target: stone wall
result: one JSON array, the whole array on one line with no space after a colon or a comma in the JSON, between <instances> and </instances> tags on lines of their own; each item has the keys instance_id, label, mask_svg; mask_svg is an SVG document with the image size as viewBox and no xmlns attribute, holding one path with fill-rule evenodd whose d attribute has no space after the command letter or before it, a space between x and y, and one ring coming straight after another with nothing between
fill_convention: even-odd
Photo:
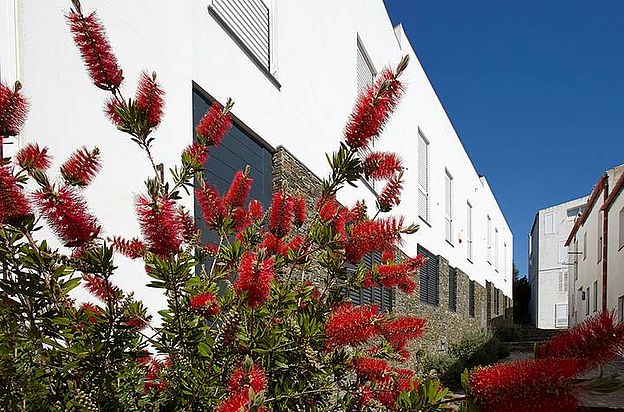
<instances>
[{"instance_id":1,"label":"stone wall","mask_svg":"<svg viewBox=\"0 0 624 412\"><path fill-rule=\"evenodd\" d=\"M445 352L450 345L462 339L466 334L487 329L491 321L495 318L493 306L493 286L488 282L485 287L474 281L475 288L474 316L469 315L469 290L471 281L466 274L457 269L457 283L456 306L455 311L449 309L449 268L448 261L442 256L438 256L438 305L429 305L420 302L418 290L410 296L400 292L396 292L395 311L398 315L411 315L426 318L428 323L426 332L422 338L415 341L410 349L411 353L426 352ZM308 169L283 147L278 147L273 157L273 191L282 191L290 195L301 196L305 198L309 209L313 208L322 188L321 179ZM499 301L501 318L505 312L503 296L501 292ZM490 296L490 305L486 304L488 292ZM412 360L418 357L412 355Z\"/></svg>"}]
</instances>

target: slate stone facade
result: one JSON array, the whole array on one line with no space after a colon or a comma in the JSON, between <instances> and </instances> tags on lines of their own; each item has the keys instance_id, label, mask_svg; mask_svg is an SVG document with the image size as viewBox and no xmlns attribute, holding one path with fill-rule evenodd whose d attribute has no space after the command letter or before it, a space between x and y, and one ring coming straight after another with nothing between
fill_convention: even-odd
<instances>
[{"instance_id":1,"label":"slate stone facade","mask_svg":"<svg viewBox=\"0 0 624 412\"><path fill-rule=\"evenodd\" d=\"M438 256L438 305L421 304L418 292L410 296L400 292L395 293L394 312L400 315L409 315L425 317L428 322L427 330L424 336L416 341L410 349L411 353L420 352L435 352L446 351L452 343L459 341L468 333L487 329L493 322L511 321L511 316L505 315L512 313L511 307L512 303L511 299L504 299L502 292L495 290L489 281L485 287L474 281L474 317L469 314L469 291L471 282L467 275L457 268L456 310L449 309L449 263L443 256ZM278 147L273 156L273 190L304 197L309 208L313 207L321 191L321 179L313 173L283 147ZM495 316L494 303L494 292L499 293L499 317Z\"/></svg>"}]
</instances>

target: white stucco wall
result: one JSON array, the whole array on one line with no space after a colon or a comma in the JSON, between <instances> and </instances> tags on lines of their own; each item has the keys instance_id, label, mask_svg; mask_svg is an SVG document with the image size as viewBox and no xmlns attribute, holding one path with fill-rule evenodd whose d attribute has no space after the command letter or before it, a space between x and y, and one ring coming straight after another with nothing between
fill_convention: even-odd
<instances>
[{"instance_id":1,"label":"white stucco wall","mask_svg":"<svg viewBox=\"0 0 624 412\"><path fill-rule=\"evenodd\" d=\"M337 147L356 96L356 40L359 36L376 70L395 65L403 54L410 54L411 62L403 77L409 89L376 148L400 152L407 167L404 196L396 212L406 214L406 220L422 224L419 233L406 238L405 251L413 255L419 242L435 254L441 254L479 283L489 280L508 297L512 292L512 234L486 180L478 175L402 30L396 35L382 1L321 1L307 2L271 1L273 68L279 89L259 70L208 12L208 0L195 0L187 2L113 0L105 2L83 0L84 10L98 9L126 77L125 94L132 95L140 70L155 70L167 94L166 115L156 135L155 156L168 167L177 161L179 152L192 140L192 80L218 100L235 99L235 115L273 147L283 145L317 174L324 177L328 170L324 153ZM149 164L132 141L112 127L101 111L106 94L91 85L64 21L63 12L69 8L69 1L53 0L42 2L18 0L19 77L25 85L24 92L33 99L31 113L20 142L37 141L49 146L59 164L79 145L97 145L101 149L105 167L86 194L105 229L104 235L137 235L139 229L132 208L132 197L143 190L143 178L150 171ZM430 142L430 227L417 218L417 139L419 127ZM117 283L157 306L163 302L158 293L143 287L146 279L141 266L119 258L121 273ZM447 168L454 177L453 244L446 243L444 228L444 175ZM492 220L492 244L496 227L499 233L499 266L487 262L486 221L488 214ZM473 205L473 261L466 260L466 201ZM370 191L361 188L343 193L341 200L349 204L362 197L372 200Z\"/></svg>"},{"instance_id":2,"label":"white stucco wall","mask_svg":"<svg viewBox=\"0 0 624 412\"><path fill-rule=\"evenodd\" d=\"M624 195L621 190L610 206L608 214L608 255L607 260L608 264L607 271L607 306L610 311L614 309L617 311L616 315L617 319L624 319L624 314L620 313L620 309L618 306L618 299L624 295L624 247L620 247L620 228L624 223L620 217L620 213L624 208Z\"/></svg>"}]
</instances>

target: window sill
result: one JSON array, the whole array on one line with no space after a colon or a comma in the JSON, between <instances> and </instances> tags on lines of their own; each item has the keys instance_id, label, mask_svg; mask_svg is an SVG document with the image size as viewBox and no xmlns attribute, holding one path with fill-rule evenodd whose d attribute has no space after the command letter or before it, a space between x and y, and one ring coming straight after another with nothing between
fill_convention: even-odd
<instances>
[{"instance_id":1,"label":"window sill","mask_svg":"<svg viewBox=\"0 0 624 412\"><path fill-rule=\"evenodd\" d=\"M211 5L208 5L208 12L244 53L278 90L281 90L281 84L274 75L254 54L249 48L218 14L212 7Z\"/></svg>"}]
</instances>

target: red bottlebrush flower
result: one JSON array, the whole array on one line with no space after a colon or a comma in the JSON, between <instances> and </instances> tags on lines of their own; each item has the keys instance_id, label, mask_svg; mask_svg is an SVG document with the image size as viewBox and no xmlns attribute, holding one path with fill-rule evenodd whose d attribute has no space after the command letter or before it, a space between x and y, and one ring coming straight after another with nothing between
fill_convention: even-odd
<instances>
[{"instance_id":1,"label":"red bottlebrush flower","mask_svg":"<svg viewBox=\"0 0 624 412\"><path fill-rule=\"evenodd\" d=\"M29 203L21 188L18 184L17 180L10 170L8 166L0 166L0 224L7 224L14 223L24 217L28 216L31 212Z\"/></svg>"},{"instance_id":2,"label":"red bottlebrush flower","mask_svg":"<svg viewBox=\"0 0 624 412\"><path fill-rule=\"evenodd\" d=\"M163 100L164 92L156 81L156 75L154 72L151 76L142 71L138 84L135 100L137 108L143 112L150 128L155 128L160 124L163 113L164 99Z\"/></svg>"},{"instance_id":3,"label":"red bottlebrush flower","mask_svg":"<svg viewBox=\"0 0 624 412\"><path fill-rule=\"evenodd\" d=\"M233 124L229 114L229 109L227 104L225 109L218 102L214 102L196 126L196 134L201 143L209 146L212 145L219 145Z\"/></svg>"},{"instance_id":4,"label":"red bottlebrush flower","mask_svg":"<svg viewBox=\"0 0 624 412\"><path fill-rule=\"evenodd\" d=\"M148 369L145 376L144 393L147 393L153 390L157 392L161 392L165 390L168 385L168 381L164 378L161 377L162 372L165 367L164 363L153 357L147 365Z\"/></svg>"},{"instance_id":5,"label":"red bottlebrush flower","mask_svg":"<svg viewBox=\"0 0 624 412\"><path fill-rule=\"evenodd\" d=\"M115 300L119 299L121 295L121 290L111 284L110 281L98 276L90 274L83 275L83 279L85 282L85 288L94 296L98 298L104 302L108 302L109 299Z\"/></svg>"},{"instance_id":6,"label":"red bottlebrush flower","mask_svg":"<svg viewBox=\"0 0 624 412\"><path fill-rule=\"evenodd\" d=\"M373 306L356 306L348 303L339 307L331 313L325 326L325 330L327 338L326 344L329 349L340 346L350 345L354 345L365 342L375 336L379 334L376 324L380 319L377 307Z\"/></svg>"},{"instance_id":7,"label":"red bottlebrush flower","mask_svg":"<svg viewBox=\"0 0 624 412\"><path fill-rule=\"evenodd\" d=\"M398 287L405 293L409 295L413 293L417 286L416 282L411 278L415 274L406 263L390 263L388 264L378 266L375 274L379 276L373 276L378 278L380 284L387 287Z\"/></svg>"},{"instance_id":8,"label":"red bottlebrush flower","mask_svg":"<svg viewBox=\"0 0 624 412\"><path fill-rule=\"evenodd\" d=\"M277 237L268 231L265 235L263 241L257 246L261 249L266 249L266 253L269 255L279 255L286 256L288 249L283 240Z\"/></svg>"},{"instance_id":9,"label":"red bottlebrush flower","mask_svg":"<svg viewBox=\"0 0 624 412\"><path fill-rule=\"evenodd\" d=\"M250 191L253 180L248 175L247 171L244 172L239 170L234 176L230 187L228 191L224 196L225 203L233 209L238 207L242 207Z\"/></svg>"},{"instance_id":10,"label":"red bottlebrush flower","mask_svg":"<svg viewBox=\"0 0 624 412\"><path fill-rule=\"evenodd\" d=\"M354 366L356 373L360 379L369 380L374 380L380 378L389 373L392 369L388 362L382 359L367 357L359 357L354 360Z\"/></svg>"},{"instance_id":11,"label":"red bottlebrush flower","mask_svg":"<svg viewBox=\"0 0 624 412\"><path fill-rule=\"evenodd\" d=\"M198 143L193 143L184 150L182 154L182 160L183 164L189 164L197 168L201 167L207 162L208 158L208 151L207 147L202 145Z\"/></svg>"},{"instance_id":12,"label":"red bottlebrush flower","mask_svg":"<svg viewBox=\"0 0 624 412\"><path fill-rule=\"evenodd\" d=\"M267 388L267 380L265 372L260 367L255 364L253 364L250 371L246 371L244 366L238 367L232 374L229 380L228 389L230 393L248 393L249 388L253 389L255 394Z\"/></svg>"},{"instance_id":13,"label":"red bottlebrush flower","mask_svg":"<svg viewBox=\"0 0 624 412\"><path fill-rule=\"evenodd\" d=\"M383 180L388 179L399 173L403 170L402 161L396 153L386 152L373 152L368 154L363 161L363 169L366 178L374 180Z\"/></svg>"},{"instance_id":14,"label":"red bottlebrush flower","mask_svg":"<svg viewBox=\"0 0 624 412\"><path fill-rule=\"evenodd\" d=\"M111 122L116 126L120 126L123 122L123 120L118 111L125 108L125 103L120 103L117 98L113 96L108 99L104 108L104 112Z\"/></svg>"},{"instance_id":15,"label":"red bottlebrush flower","mask_svg":"<svg viewBox=\"0 0 624 412\"><path fill-rule=\"evenodd\" d=\"M99 318L103 317L103 315L102 311L98 307L93 304L89 303L83 303L80 308L80 311L84 313L85 315L89 316L88 321L93 324L97 323L98 319Z\"/></svg>"},{"instance_id":16,"label":"red bottlebrush flower","mask_svg":"<svg viewBox=\"0 0 624 412\"><path fill-rule=\"evenodd\" d=\"M382 252L381 258L381 262L384 263L393 262L395 259L395 253L393 250L387 249Z\"/></svg>"},{"instance_id":17,"label":"red bottlebrush flower","mask_svg":"<svg viewBox=\"0 0 624 412\"><path fill-rule=\"evenodd\" d=\"M337 235L338 233L338 239L343 242L346 240L347 235L346 230L346 226L348 219L349 213L346 209L341 207L338 212L334 220L333 225L334 230Z\"/></svg>"},{"instance_id":18,"label":"red bottlebrush flower","mask_svg":"<svg viewBox=\"0 0 624 412\"><path fill-rule=\"evenodd\" d=\"M258 307L267 301L270 293L271 283L275 277L274 268L274 260L270 258L259 262L253 254L249 252L243 256L239 265L239 269L238 278L233 285L235 293L239 296L245 294L247 305L252 308Z\"/></svg>"},{"instance_id":19,"label":"red bottlebrush flower","mask_svg":"<svg viewBox=\"0 0 624 412\"><path fill-rule=\"evenodd\" d=\"M23 169L30 170L34 169L45 170L50 166L50 160L47 153L48 150L46 146L42 149L39 148L38 144L32 144L32 143L19 150L15 157L18 163Z\"/></svg>"},{"instance_id":20,"label":"red bottlebrush flower","mask_svg":"<svg viewBox=\"0 0 624 412\"><path fill-rule=\"evenodd\" d=\"M552 338L539 348L539 358L561 358L578 359L582 366L582 370L589 370L622 354L624 350L624 323L615 323L613 312L602 312Z\"/></svg>"},{"instance_id":21,"label":"red bottlebrush flower","mask_svg":"<svg viewBox=\"0 0 624 412\"><path fill-rule=\"evenodd\" d=\"M405 349L407 342L418 338L423 334L426 323L425 319L414 317L409 317L401 317L391 321L384 322L379 325L380 332L384 337L393 347L397 351Z\"/></svg>"},{"instance_id":22,"label":"red bottlebrush flower","mask_svg":"<svg viewBox=\"0 0 624 412\"><path fill-rule=\"evenodd\" d=\"M322 201L319 211L319 216L323 222L329 222L333 220L336 216L340 208L340 204L339 204L334 197L330 197Z\"/></svg>"},{"instance_id":23,"label":"red bottlebrush flower","mask_svg":"<svg viewBox=\"0 0 624 412\"><path fill-rule=\"evenodd\" d=\"M300 227L305 223L306 217L306 212L307 206L304 198L293 198L294 216L294 222L295 226Z\"/></svg>"},{"instance_id":24,"label":"red bottlebrush flower","mask_svg":"<svg viewBox=\"0 0 624 412\"><path fill-rule=\"evenodd\" d=\"M85 186L89 184L100 169L101 168L100 159L100 152L97 147L90 151L84 147L82 147L74 152L71 156L60 168L64 180L70 185L81 186Z\"/></svg>"},{"instance_id":25,"label":"red bottlebrush flower","mask_svg":"<svg viewBox=\"0 0 624 412\"><path fill-rule=\"evenodd\" d=\"M75 43L79 49L83 60L94 83L98 87L105 90L115 90L119 88L123 79L122 71L118 66L117 59L113 53L109 42L106 36L105 31L95 12L85 17L79 12L72 10L66 17L73 35Z\"/></svg>"},{"instance_id":26,"label":"red bottlebrush flower","mask_svg":"<svg viewBox=\"0 0 624 412\"><path fill-rule=\"evenodd\" d=\"M182 238L185 242L189 242L197 235L199 230L196 225L193 217L188 210L186 210L180 207L177 212L177 218L179 222L181 228L181 232Z\"/></svg>"},{"instance_id":27,"label":"red bottlebrush flower","mask_svg":"<svg viewBox=\"0 0 624 412\"><path fill-rule=\"evenodd\" d=\"M232 211L231 215L234 225L234 229L239 233L243 231L251 225L253 221L249 217L246 211L241 207L237 207Z\"/></svg>"},{"instance_id":28,"label":"red bottlebrush flower","mask_svg":"<svg viewBox=\"0 0 624 412\"><path fill-rule=\"evenodd\" d=\"M131 259L135 259L143 256L146 250L145 244L137 238L133 238L129 240L118 237L114 237L112 240L112 244L116 251L127 257Z\"/></svg>"},{"instance_id":29,"label":"red bottlebrush flower","mask_svg":"<svg viewBox=\"0 0 624 412\"><path fill-rule=\"evenodd\" d=\"M72 188L68 186L64 186L57 193L43 190L39 191L34 194L35 201L40 211L58 237L63 241L65 246L70 247L81 247L95 239L99 234L101 229L97 222L96 218L88 212L85 200Z\"/></svg>"},{"instance_id":30,"label":"red bottlebrush flower","mask_svg":"<svg viewBox=\"0 0 624 412\"><path fill-rule=\"evenodd\" d=\"M250 404L249 394L244 392L240 392L232 395L225 400L221 404L218 408L216 412L250 412L249 402ZM258 410L263 411L264 409Z\"/></svg>"},{"instance_id":31,"label":"red bottlebrush flower","mask_svg":"<svg viewBox=\"0 0 624 412\"><path fill-rule=\"evenodd\" d=\"M216 256L218 253L219 249L219 245L215 244L207 244L203 246L203 251L212 256Z\"/></svg>"},{"instance_id":32,"label":"red bottlebrush flower","mask_svg":"<svg viewBox=\"0 0 624 412\"><path fill-rule=\"evenodd\" d=\"M306 252L301 248L304 246L305 238L301 235L295 235L290 241L287 246L289 252L291 252L297 257Z\"/></svg>"},{"instance_id":33,"label":"red bottlebrush flower","mask_svg":"<svg viewBox=\"0 0 624 412\"><path fill-rule=\"evenodd\" d=\"M136 331L139 331L145 328L149 323L150 318L146 319L145 318L138 316L133 316L122 322L123 326Z\"/></svg>"},{"instance_id":34,"label":"red bottlebrush flower","mask_svg":"<svg viewBox=\"0 0 624 412\"><path fill-rule=\"evenodd\" d=\"M136 203L136 208L142 232L146 242L149 251L160 256L165 256L171 253L178 253L182 241L182 228L179 221L175 204L172 200L164 196L154 200L149 199L143 196L138 196Z\"/></svg>"},{"instance_id":35,"label":"red bottlebrush flower","mask_svg":"<svg viewBox=\"0 0 624 412\"><path fill-rule=\"evenodd\" d=\"M273 196L269 222L269 231L279 238L285 237L290 232L294 213L293 203L290 200L284 193L276 192Z\"/></svg>"},{"instance_id":36,"label":"red bottlebrush flower","mask_svg":"<svg viewBox=\"0 0 624 412\"><path fill-rule=\"evenodd\" d=\"M217 315L220 311L220 307L216 297L212 293L208 292L203 292L193 296L189 298L189 307L194 310L198 311L208 316L213 316Z\"/></svg>"},{"instance_id":37,"label":"red bottlebrush flower","mask_svg":"<svg viewBox=\"0 0 624 412\"><path fill-rule=\"evenodd\" d=\"M386 184L381 193L378 197L378 206L381 212L388 212L395 206L400 205L400 198L401 192L403 188L403 182L401 174L392 177Z\"/></svg>"},{"instance_id":38,"label":"red bottlebrush flower","mask_svg":"<svg viewBox=\"0 0 624 412\"><path fill-rule=\"evenodd\" d=\"M17 81L13 90L0 82L0 137L7 137L19 134L27 115L29 105L27 100L20 94L21 84Z\"/></svg>"},{"instance_id":39,"label":"red bottlebrush flower","mask_svg":"<svg viewBox=\"0 0 624 412\"><path fill-rule=\"evenodd\" d=\"M263 215L263 207L261 202L255 199L253 199L249 202L248 209L248 214L249 218L255 221L257 221L261 219Z\"/></svg>"},{"instance_id":40,"label":"red bottlebrush flower","mask_svg":"<svg viewBox=\"0 0 624 412\"><path fill-rule=\"evenodd\" d=\"M402 85L391 70L385 69L380 74L378 80L359 96L354 109L348 121L345 131L345 141L351 148L358 149L366 147L382 132L383 128L399 101L404 89Z\"/></svg>"},{"instance_id":41,"label":"red bottlebrush flower","mask_svg":"<svg viewBox=\"0 0 624 412\"><path fill-rule=\"evenodd\" d=\"M225 204L223 200L219 195L216 188L212 185L208 185L202 180L199 187L195 192L197 201L201 208L204 220L207 226L211 228L216 228L225 215Z\"/></svg>"},{"instance_id":42,"label":"red bottlebrush flower","mask_svg":"<svg viewBox=\"0 0 624 412\"><path fill-rule=\"evenodd\" d=\"M371 252L380 251L396 247L399 242L403 223L402 219L391 218L370 221L362 221L355 224L351 232L351 237L346 246L346 252L347 258L350 262L355 263L361 260L364 255Z\"/></svg>"},{"instance_id":43,"label":"red bottlebrush flower","mask_svg":"<svg viewBox=\"0 0 624 412\"><path fill-rule=\"evenodd\" d=\"M365 220L366 214L366 204L362 201L357 201L355 205L349 210L348 217L348 221L353 223L357 223Z\"/></svg>"},{"instance_id":44,"label":"red bottlebrush flower","mask_svg":"<svg viewBox=\"0 0 624 412\"><path fill-rule=\"evenodd\" d=\"M470 393L482 410L497 412L552 411L572 411L577 410L578 404L570 385L579 368L578 361L574 360L552 359L537 359L498 364L473 370L470 375L468 385Z\"/></svg>"}]
</instances>

